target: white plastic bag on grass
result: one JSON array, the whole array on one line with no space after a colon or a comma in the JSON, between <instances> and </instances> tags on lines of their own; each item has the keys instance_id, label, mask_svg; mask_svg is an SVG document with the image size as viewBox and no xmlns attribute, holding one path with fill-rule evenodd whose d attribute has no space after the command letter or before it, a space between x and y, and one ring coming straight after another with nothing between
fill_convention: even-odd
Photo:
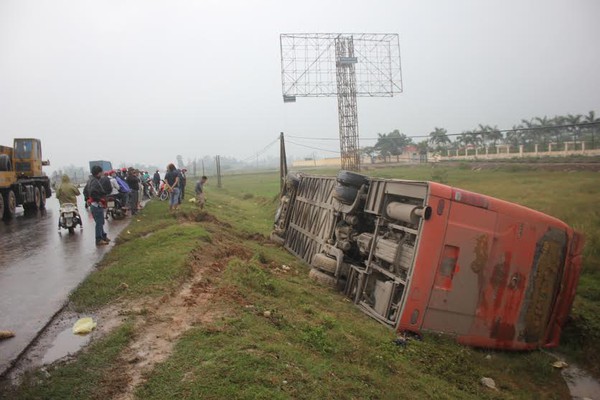
<instances>
[{"instance_id":1,"label":"white plastic bag on grass","mask_svg":"<svg viewBox=\"0 0 600 400\"><path fill-rule=\"evenodd\" d=\"M76 334L87 334L91 332L96 326L97 325L93 320L91 317L85 317L80 319L74 324L73 329L73 333Z\"/></svg>"}]
</instances>

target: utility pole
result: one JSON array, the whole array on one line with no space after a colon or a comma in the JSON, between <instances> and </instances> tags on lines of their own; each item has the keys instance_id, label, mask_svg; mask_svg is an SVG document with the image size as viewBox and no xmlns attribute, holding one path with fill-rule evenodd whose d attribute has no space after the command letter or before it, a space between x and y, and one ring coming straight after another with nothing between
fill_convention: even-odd
<instances>
[{"instance_id":1,"label":"utility pole","mask_svg":"<svg viewBox=\"0 0 600 400\"><path fill-rule=\"evenodd\" d=\"M288 173L286 154L284 137L284 133L280 131L280 192L282 192L285 185L285 180Z\"/></svg>"},{"instance_id":2,"label":"utility pole","mask_svg":"<svg viewBox=\"0 0 600 400\"><path fill-rule=\"evenodd\" d=\"M205 176L206 175L205 172L204 160L200 161L202 162L202 176Z\"/></svg>"},{"instance_id":3,"label":"utility pole","mask_svg":"<svg viewBox=\"0 0 600 400\"><path fill-rule=\"evenodd\" d=\"M217 179L217 187L222 189L221 176L220 155L217 155L216 157L216 161Z\"/></svg>"}]
</instances>

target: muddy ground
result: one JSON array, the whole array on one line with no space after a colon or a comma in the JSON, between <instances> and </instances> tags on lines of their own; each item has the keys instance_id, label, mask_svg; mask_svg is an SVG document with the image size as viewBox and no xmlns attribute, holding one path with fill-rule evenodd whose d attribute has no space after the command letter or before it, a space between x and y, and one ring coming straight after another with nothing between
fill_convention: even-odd
<instances>
[{"instance_id":1,"label":"muddy ground","mask_svg":"<svg viewBox=\"0 0 600 400\"><path fill-rule=\"evenodd\" d=\"M218 318L226 316L227 310L224 301L216 301L221 295L236 300L236 294L217 288L222 271L232 257L248 260L253 255L250 251L238 244L234 238L218 232L216 226L212 230L212 245L193 251L189 259L192 271L188 280L177 289L158 298L145 298L116 303L89 314L77 314L69 304L54 318L52 322L33 343L8 374L7 378L14 383L18 383L23 374L29 370L58 361L68 361L74 359L78 351L91 342L101 338L128 320L133 320L135 334L133 340L119 358L110 382L105 382L99 390L105 392L102 397L120 400L133 399L135 389L145 380L144 376L158 364L169 358L178 339L191 327L211 322ZM72 334L73 324L82 316L92 316L97 325L96 329L88 336L79 336ZM256 234L244 239L264 241L264 236ZM218 221L209 221L220 225Z\"/></svg>"}]
</instances>

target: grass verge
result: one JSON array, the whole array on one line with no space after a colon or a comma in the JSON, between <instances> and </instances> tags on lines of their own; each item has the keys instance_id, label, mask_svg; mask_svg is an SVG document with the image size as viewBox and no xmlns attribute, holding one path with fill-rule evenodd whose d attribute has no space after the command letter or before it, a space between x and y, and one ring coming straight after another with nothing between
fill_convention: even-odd
<instances>
[{"instance_id":1,"label":"grass verge","mask_svg":"<svg viewBox=\"0 0 600 400\"><path fill-rule=\"evenodd\" d=\"M194 271L195 254L209 254L217 246L232 246L236 249L218 249L216 258L201 261L209 265L221 265L219 275L201 282L215 296L212 302L224 310L221 317L195 324L176 340L172 354L147 374L135 393L136 398L152 399L239 398L395 398L565 398L568 394L559 373L550 366L552 359L542 352L520 353L486 352L457 345L450 339L430 334L423 341L413 340L405 347L393 345L394 333L368 317L341 296L307 279L308 267L283 250L264 241L270 230L278 187L276 174L226 176L223 189L216 189L214 183L207 187L207 212L201 212L187 202L178 213L168 214L166 203L152 202L121 235L115 247L98 268L71 297L80 310L95 309L118 301L124 304L145 297L159 297L180 287ZM458 167L437 175L450 184L517 202L557 216L586 233L591 240L597 240L598 213L594 214L592 198L597 198L596 175L585 173L544 173L496 171L476 171ZM77 399L109 398L118 392L105 392L114 378L119 391L124 369L130 368L118 356L130 342L143 335L134 323L123 327L78 356L73 363L53 366L49 377L40 372L15 391L13 398L75 398L63 394L76 387ZM574 315L590 318L589 322L572 325L573 333L565 336L568 345L577 338L587 346L597 331L586 331L584 327L592 327L600 314L592 315L599 299L596 289L597 250L586 248L586 262ZM373 175L414 179L431 179L430 168L397 168L368 171ZM478 382L482 376L494 377L500 391L487 391ZM89 360L90 353L106 356L100 361ZM574 344L570 354L583 356ZM574 211L564 205L568 203L580 208Z\"/></svg>"},{"instance_id":2,"label":"grass verge","mask_svg":"<svg viewBox=\"0 0 600 400\"><path fill-rule=\"evenodd\" d=\"M134 334L133 325L129 323L125 323L106 337L91 345L78 355L77 359L72 362L59 362L49 367L30 372L24 376L21 384L17 387L0 387L0 398L5 399L39 400L44 399L78 400L85 399L104 399L111 398L120 391L124 382L114 378L119 376L119 371L115 369L116 361L124 347L129 343Z\"/></svg>"}]
</instances>

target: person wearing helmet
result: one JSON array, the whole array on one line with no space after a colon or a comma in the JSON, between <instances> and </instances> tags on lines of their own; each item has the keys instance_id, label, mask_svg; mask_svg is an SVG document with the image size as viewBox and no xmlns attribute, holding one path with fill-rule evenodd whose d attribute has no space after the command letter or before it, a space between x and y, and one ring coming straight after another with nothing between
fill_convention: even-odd
<instances>
[{"instance_id":1,"label":"person wearing helmet","mask_svg":"<svg viewBox=\"0 0 600 400\"><path fill-rule=\"evenodd\" d=\"M114 196L118 196L120 191L120 187L119 184L116 179L116 171L112 170L108 172L108 176L110 180L111 186L112 189L110 194Z\"/></svg>"}]
</instances>

